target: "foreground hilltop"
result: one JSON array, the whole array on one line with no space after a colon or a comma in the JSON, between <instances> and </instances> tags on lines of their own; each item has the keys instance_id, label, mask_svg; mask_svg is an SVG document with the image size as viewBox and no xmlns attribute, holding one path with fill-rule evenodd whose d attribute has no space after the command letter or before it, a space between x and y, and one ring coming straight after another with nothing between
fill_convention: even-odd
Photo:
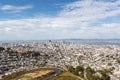
<instances>
[{"instance_id":1,"label":"foreground hilltop","mask_svg":"<svg viewBox=\"0 0 120 80\"><path fill-rule=\"evenodd\" d=\"M95 70L108 69L110 69L112 73L113 74L110 74L111 79L115 80L119 80L120 78L120 46L106 45L94 45L82 44L66 42L53 42L49 41L50 42L27 42L9 43L2 43L0 44L1 48L0 53L0 64L1 62L0 68L0 72L1 76L4 74L9 74L12 72L18 71L29 67L40 66L52 66L62 68L67 68L65 67L69 65L75 67L79 65L84 65L84 67L85 67L89 66Z\"/></svg>"}]
</instances>

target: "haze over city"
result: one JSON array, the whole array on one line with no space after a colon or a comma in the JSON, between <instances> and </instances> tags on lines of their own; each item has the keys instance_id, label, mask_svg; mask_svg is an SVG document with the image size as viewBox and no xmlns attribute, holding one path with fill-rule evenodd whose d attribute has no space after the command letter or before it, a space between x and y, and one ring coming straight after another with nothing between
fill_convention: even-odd
<instances>
[{"instance_id":1,"label":"haze over city","mask_svg":"<svg viewBox=\"0 0 120 80\"><path fill-rule=\"evenodd\" d=\"M83 39L120 39L120 13L120 0L0 0L0 40L37 40L56 39L68 39L72 38Z\"/></svg>"}]
</instances>

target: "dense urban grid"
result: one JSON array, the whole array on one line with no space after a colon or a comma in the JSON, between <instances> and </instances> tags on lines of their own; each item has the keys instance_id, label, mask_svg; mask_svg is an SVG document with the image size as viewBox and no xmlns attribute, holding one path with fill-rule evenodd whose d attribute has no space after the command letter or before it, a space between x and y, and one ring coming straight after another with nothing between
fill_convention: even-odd
<instances>
[{"instance_id":1,"label":"dense urban grid","mask_svg":"<svg viewBox=\"0 0 120 80\"><path fill-rule=\"evenodd\" d=\"M79 65L84 65L84 67L85 67L89 66L95 70L108 69L112 72L111 73L110 76L111 80L120 80L120 46L114 45L96 45L80 44L65 42L55 42L50 41L46 42L28 42L4 43L0 43L0 78L2 78L2 76L10 74L14 72L20 71L30 67L41 66L52 66L62 68L67 68L65 67L69 65L75 67Z\"/></svg>"}]
</instances>

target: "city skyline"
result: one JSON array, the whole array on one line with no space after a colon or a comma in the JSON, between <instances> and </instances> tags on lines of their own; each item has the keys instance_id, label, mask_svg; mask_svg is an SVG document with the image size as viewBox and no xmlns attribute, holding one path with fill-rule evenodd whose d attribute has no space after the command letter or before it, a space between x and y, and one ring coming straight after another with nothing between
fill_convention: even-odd
<instances>
[{"instance_id":1,"label":"city skyline","mask_svg":"<svg viewBox=\"0 0 120 80\"><path fill-rule=\"evenodd\" d=\"M120 0L30 0L1 0L0 3L0 40L38 40L57 39L105 39L120 39L120 31L119 33L120 27Z\"/></svg>"}]
</instances>

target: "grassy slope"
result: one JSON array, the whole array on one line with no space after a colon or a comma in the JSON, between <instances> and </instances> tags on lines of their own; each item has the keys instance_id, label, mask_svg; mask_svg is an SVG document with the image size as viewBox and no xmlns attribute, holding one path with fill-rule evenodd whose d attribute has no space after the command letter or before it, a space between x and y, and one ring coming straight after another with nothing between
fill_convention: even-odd
<instances>
[{"instance_id":1,"label":"grassy slope","mask_svg":"<svg viewBox=\"0 0 120 80\"><path fill-rule=\"evenodd\" d=\"M65 72L59 76L56 77L52 80L85 80L80 78L81 77L78 77L67 71Z\"/></svg>"},{"instance_id":2,"label":"grassy slope","mask_svg":"<svg viewBox=\"0 0 120 80\"><path fill-rule=\"evenodd\" d=\"M39 70L41 71L37 71L30 73L25 74L13 80L31 80L35 78L40 77L47 75L51 73L51 74L55 71L51 70Z\"/></svg>"}]
</instances>

